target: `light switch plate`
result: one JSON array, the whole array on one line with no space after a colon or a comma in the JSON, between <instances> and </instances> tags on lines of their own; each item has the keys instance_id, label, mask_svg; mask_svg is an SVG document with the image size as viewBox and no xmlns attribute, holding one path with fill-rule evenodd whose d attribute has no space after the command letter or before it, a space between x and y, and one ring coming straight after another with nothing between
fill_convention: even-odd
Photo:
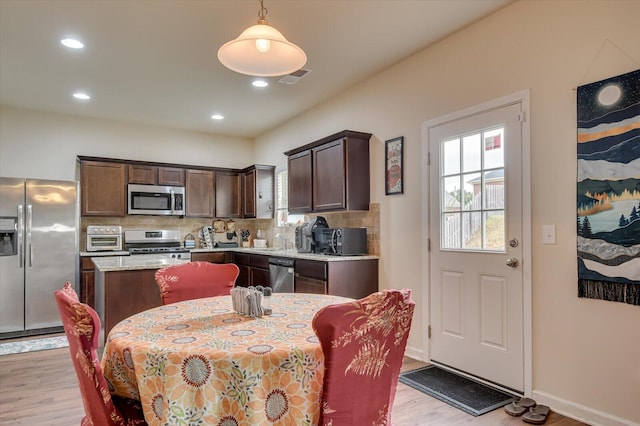
<instances>
[{"instance_id":1,"label":"light switch plate","mask_svg":"<svg viewBox=\"0 0 640 426\"><path fill-rule=\"evenodd\" d=\"M542 236L543 244L556 244L556 229L555 225L543 225L542 228Z\"/></svg>"}]
</instances>

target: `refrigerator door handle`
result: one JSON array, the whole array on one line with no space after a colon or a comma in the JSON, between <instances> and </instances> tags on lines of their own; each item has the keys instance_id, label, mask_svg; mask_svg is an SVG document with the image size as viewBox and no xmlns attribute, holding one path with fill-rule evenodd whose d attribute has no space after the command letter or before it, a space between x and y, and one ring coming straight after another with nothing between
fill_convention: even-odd
<instances>
[{"instance_id":1,"label":"refrigerator door handle","mask_svg":"<svg viewBox=\"0 0 640 426\"><path fill-rule=\"evenodd\" d=\"M22 268L24 267L24 252L23 247L24 243L23 239L24 231L24 208L22 204L19 204L17 208L18 221L17 238L17 248L19 259L19 267Z\"/></svg>"},{"instance_id":2,"label":"refrigerator door handle","mask_svg":"<svg viewBox=\"0 0 640 426\"><path fill-rule=\"evenodd\" d=\"M31 267L33 266L32 255L31 232L32 228L33 211L33 207L30 203L27 207L27 213L26 236L26 242L28 253L28 266Z\"/></svg>"}]
</instances>

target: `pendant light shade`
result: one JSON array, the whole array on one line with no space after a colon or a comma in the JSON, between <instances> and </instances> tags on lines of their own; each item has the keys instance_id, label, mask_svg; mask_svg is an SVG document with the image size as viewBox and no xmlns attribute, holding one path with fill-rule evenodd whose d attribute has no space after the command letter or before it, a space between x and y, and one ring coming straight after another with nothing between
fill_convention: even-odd
<instances>
[{"instance_id":1,"label":"pendant light shade","mask_svg":"<svg viewBox=\"0 0 640 426\"><path fill-rule=\"evenodd\" d=\"M259 12L259 19L257 24L250 27L241 33L239 37L224 44L218 51L218 59L226 67L236 72L253 76L268 77L285 75L301 69L305 65L307 58L305 52L298 46L288 41L279 31L268 24L265 18L267 11L260 0L261 8Z\"/></svg>"}]
</instances>

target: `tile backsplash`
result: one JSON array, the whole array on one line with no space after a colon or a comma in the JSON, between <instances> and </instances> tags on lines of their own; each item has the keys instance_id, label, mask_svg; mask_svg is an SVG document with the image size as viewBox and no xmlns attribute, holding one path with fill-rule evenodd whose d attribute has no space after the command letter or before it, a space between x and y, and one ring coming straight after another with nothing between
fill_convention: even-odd
<instances>
[{"instance_id":1,"label":"tile backsplash","mask_svg":"<svg viewBox=\"0 0 640 426\"><path fill-rule=\"evenodd\" d=\"M212 225L213 219L197 218L187 218L152 216L127 216L123 217L81 217L81 226L80 249L84 252L86 241L86 226L91 225L120 225L124 230L139 229L179 229L183 240L190 233L196 240L196 248L200 247L198 236L198 230L204 226ZM379 203L371 203L369 211L327 212L318 215L325 217L330 227L334 228L343 227L367 227L368 252L373 255L380 255L380 232ZM288 241L293 243L295 239L295 226L275 227L275 220L269 219L233 219L236 229L249 230L254 239L259 229L263 235L269 247L281 247L281 242L275 235L284 234ZM305 215L305 222L317 215Z\"/></svg>"}]
</instances>

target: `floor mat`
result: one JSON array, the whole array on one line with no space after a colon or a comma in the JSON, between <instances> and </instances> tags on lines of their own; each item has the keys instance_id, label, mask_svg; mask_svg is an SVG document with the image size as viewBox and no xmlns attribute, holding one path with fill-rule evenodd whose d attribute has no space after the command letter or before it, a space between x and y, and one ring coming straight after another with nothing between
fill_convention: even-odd
<instances>
[{"instance_id":1,"label":"floor mat","mask_svg":"<svg viewBox=\"0 0 640 426\"><path fill-rule=\"evenodd\" d=\"M401 374L398 381L442 401L467 413L476 416L484 414L508 404L514 396L435 366L427 366L427 367Z\"/></svg>"},{"instance_id":2,"label":"floor mat","mask_svg":"<svg viewBox=\"0 0 640 426\"><path fill-rule=\"evenodd\" d=\"M37 338L26 340L22 340L4 343L0 343L0 355L4 355L53 349L68 347L68 342L65 336L54 336L56 337L41 338Z\"/></svg>"}]
</instances>

